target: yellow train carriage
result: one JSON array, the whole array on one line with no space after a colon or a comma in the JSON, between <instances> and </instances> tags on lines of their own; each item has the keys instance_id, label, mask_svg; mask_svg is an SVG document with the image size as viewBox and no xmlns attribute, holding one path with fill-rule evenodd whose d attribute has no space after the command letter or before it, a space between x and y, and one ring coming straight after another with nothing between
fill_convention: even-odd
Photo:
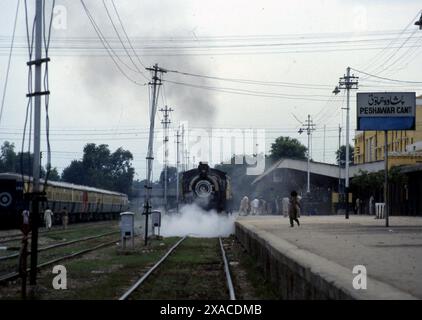
<instances>
[{"instance_id":1,"label":"yellow train carriage","mask_svg":"<svg viewBox=\"0 0 422 320\"><path fill-rule=\"evenodd\" d=\"M117 218L121 211L127 211L128 201L128 196L125 194L107 190L63 182L52 181L48 181L45 189L47 202L42 203L42 210L48 206L54 213L54 219L57 223L61 221L61 213L65 208L68 212L70 222L104 220L106 219ZM22 175L14 173L1 173L0 180L12 185L11 181L15 181L13 185L23 185L23 188L11 187L11 189L21 190L13 192L13 206L6 208L10 212L9 216L18 216L25 205L25 192L32 192L32 177L24 176L24 181L22 181ZM45 182L41 179L41 186ZM12 192L7 193L12 195Z\"/></svg>"}]
</instances>

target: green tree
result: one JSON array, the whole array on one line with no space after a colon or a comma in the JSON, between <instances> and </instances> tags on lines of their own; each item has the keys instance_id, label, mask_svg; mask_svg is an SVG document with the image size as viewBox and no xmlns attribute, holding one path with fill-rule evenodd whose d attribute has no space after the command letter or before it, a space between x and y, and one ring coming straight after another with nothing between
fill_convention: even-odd
<instances>
[{"instance_id":1,"label":"green tree","mask_svg":"<svg viewBox=\"0 0 422 320\"><path fill-rule=\"evenodd\" d=\"M83 162L78 160L73 160L68 167L65 168L62 173L61 178L64 181L82 185L87 183L86 182L85 169L84 170Z\"/></svg>"},{"instance_id":2,"label":"green tree","mask_svg":"<svg viewBox=\"0 0 422 320\"><path fill-rule=\"evenodd\" d=\"M19 152L16 156L15 168L16 168L14 172L18 173L22 173L25 175L32 176L33 174L33 163L34 157L33 153L23 152ZM40 178L45 177L46 170L41 165L40 170Z\"/></svg>"},{"instance_id":3,"label":"green tree","mask_svg":"<svg viewBox=\"0 0 422 320\"><path fill-rule=\"evenodd\" d=\"M0 172L15 172L16 168L16 154L14 150L15 146L14 144L9 142L10 141L5 141L1 147L0 160Z\"/></svg>"},{"instance_id":4,"label":"green tree","mask_svg":"<svg viewBox=\"0 0 422 320\"><path fill-rule=\"evenodd\" d=\"M57 168L53 167L54 168L51 168L48 176L48 180L53 181L60 181L60 176L58 172ZM45 178L45 176L42 177Z\"/></svg>"},{"instance_id":5,"label":"green tree","mask_svg":"<svg viewBox=\"0 0 422 320\"><path fill-rule=\"evenodd\" d=\"M341 164L339 165L343 167L345 166L346 150L346 147L347 146L343 145L336 151L336 158L337 164ZM354 147L350 145L349 146L349 164L353 164L354 160L353 161Z\"/></svg>"},{"instance_id":6,"label":"green tree","mask_svg":"<svg viewBox=\"0 0 422 320\"><path fill-rule=\"evenodd\" d=\"M63 170L62 176L62 180L69 182L122 192L122 193L131 194L133 179L135 172L131 162L133 158L132 152L119 148L112 154L106 144L96 145L91 143L84 146L84 152L82 160L74 160L68 167Z\"/></svg>"},{"instance_id":7,"label":"green tree","mask_svg":"<svg viewBox=\"0 0 422 320\"><path fill-rule=\"evenodd\" d=\"M135 171L131 164L132 159L133 161L133 156L131 152L123 149L124 148L118 148L115 152L110 155L109 166L109 171L114 182L113 185L114 188L119 191L126 194L130 194L134 177Z\"/></svg>"},{"instance_id":8,"label":"green tree","mask_svg":"<svg viewBox=\"0 0 422 320\"><path fill-rule=\"evenodd\" d=\"M359 170L358 174L355 175L351 180L350 185L353 193L358 197L362 199L366 199L375 194L382 195L384 186L384 170L376 172L369 173L365 170ZM408 179L406 175L400 172L400 167L392 167L388 173L388 181L389 185L402 186L408 183Z\"/></svg>"},{"instance_id":9,"label":"green tree","mask_svg":"<svg viewBox=\"0 0 422 320\"><path fill-rule=\"evenodd\" d=\"M306 154L307 148L296 139L295 138L285 137L281 136L276 139L274 143L272 143L270 152L270 156L271 160L275 161L283 158L302 159L306 159Z\"/></svg>"}]
</instances>

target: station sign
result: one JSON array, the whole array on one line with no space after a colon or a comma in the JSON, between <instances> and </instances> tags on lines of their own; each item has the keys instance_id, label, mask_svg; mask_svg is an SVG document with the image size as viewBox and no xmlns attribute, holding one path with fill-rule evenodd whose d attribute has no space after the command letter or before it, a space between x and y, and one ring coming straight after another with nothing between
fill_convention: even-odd
<instances>
[{"instance_id":1,"label":"station sign","mask_svg":"<svg viewBox=\"0 0 422 320\"><path fill-rule=\"evenodd\" d=\"M357 93L357 130L361 131L372 130L378 131L395 130L415 130L416 98L415 92L375 92L371 93Z\"/></svg>"}]
</instances>

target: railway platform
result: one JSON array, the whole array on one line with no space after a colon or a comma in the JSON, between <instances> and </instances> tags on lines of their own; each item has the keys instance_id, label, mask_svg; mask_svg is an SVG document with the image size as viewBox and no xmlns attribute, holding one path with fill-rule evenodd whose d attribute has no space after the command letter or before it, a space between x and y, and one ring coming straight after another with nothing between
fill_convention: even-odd
<instances>
[{"instance_id":1,"label":"railway platform","mask_svg":"<svg viewBox=\"0 0 422 320\"><path fill-rule=\"evenodd\" d=\"M253 216L239 217L235 224L236 235L250 254L256 258L266 277L277 289L282 299L422 299L422 217L390 217L390 227L385 227L383 220L377 220L372 216L352 216L347 220L342 216L305 216L300 218L301 225L291 229L288 218L281 216ZM364 266L366 270L366 289L353 285L357 275L362 280L363 271L353 273L354 266Z\"/></svg>"}]
</instances>

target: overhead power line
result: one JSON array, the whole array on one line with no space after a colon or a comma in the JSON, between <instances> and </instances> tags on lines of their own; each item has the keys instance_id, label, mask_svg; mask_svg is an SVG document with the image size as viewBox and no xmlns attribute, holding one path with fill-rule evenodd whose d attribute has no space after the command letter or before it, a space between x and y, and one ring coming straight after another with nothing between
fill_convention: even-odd
<instances>
[{"instance_id":1,"label":"overhead power line","mask_svg":"<svg viewBox=\"0 0 422 320\"><path fill-rule=\"evenodd\" d=\"M7 89L9 74L11 61L14 44L15 38L15 34L18 16L19 8L20 4L20 0L18 0L17 3L16 11L15 16L13 30L12 35L12 39L11 41L9 54L7 67L6 72L5 80L3 90L2 100L0 110L0 126L4 109L4 105Z\"/></svg>"},{"instance_id":2,"label":"overhead power line","mask_svg":"<svg viewBox=\"0 0 422 320\"><path fill-rule=\"evenodd\" d=\"M422 84L422 82L417 81L405 80L401 80L388 78L375 75L371 74L370 73L359 70L352 68L351 69L355 71L366 75L370 77L376 78L388 81L403 83L418 84Z\"/></svg>"},{"instance_id":3,"label":"overhead power line","mask_svg":"<svg viewBox=\"0 0 422 320\"><path fill-rule=\"evenodd\" d=\"M142 86L146 86L146 83L142 84L133 79L124 71L116 60L115 57L130 70L133 71L137 72L138 71L134 70L128 66L125 62L121 60L112 47L107 41L105 37L102 33L99 27L96 23L94 19L86 5L85 6L84 0L80 0L84 10L100 41L115 65L123 76L134 84Z\"/></svg>"},{"instance_id":4,"label":"overhead power line","mask_svg":"<svg viewBox=\"0 0 422 320\"><path fill-rule=\"evenodd\" d=\"M110 22L111 22L113 28L123 48L127 55L137 71L147 80L149 81L149 78L141 71L139 67L134 61L121 38L119 32L116 27L104 0L102 2L105 9ZM140 60L138 56L138 60L142 66L143 66L142 62ZM119 19L120 23L123 29L123 25L120 19L119 17ZM130 41L125 32L128 41L130 45ZM117 9L114 7L116 11L115 11L117 14ZM135 55L137 56L136 53L135 51Z\"/></svg>"},{"instance_id":5,"label":"overhead power line","mask_svg":"<svg viewBox=\"0 0 422 320\"><path fill-rule=\"evenodd\" d=\"M201 89L221 92L234 94L251 96L264 97L284 99L298 100L313 101L321 101L325 102L327 99L323 99L311 98L314 97L318 97L318 95L306 95L282 94L274 92L270 92L256 91L243 89L222 87L218 87L202 85L198 85L190 83L178 82L177 81L165 80L165 82L174 84L179 85L191 87ZM327 98L327 96L320 95L319 97Z\"/></svg>"},{"instance_id":6,"label":"overhead power line","mask_svg":"<svg viewBox=\"0 0 422 320\"><path fill-rule=\"evenodd\" d=\"M185 72L174 70L166 70L170 73L174 73L182 75L202 78L232 82L240 83L245 84L251 84L271 86L290 87L302 88L306 89L315 88L331 88L330 84L322 84L300 83L290 82L268 81L262 81L249 79L231 78L220 77L193 73Z\"/></svg>"}]
</instances>

